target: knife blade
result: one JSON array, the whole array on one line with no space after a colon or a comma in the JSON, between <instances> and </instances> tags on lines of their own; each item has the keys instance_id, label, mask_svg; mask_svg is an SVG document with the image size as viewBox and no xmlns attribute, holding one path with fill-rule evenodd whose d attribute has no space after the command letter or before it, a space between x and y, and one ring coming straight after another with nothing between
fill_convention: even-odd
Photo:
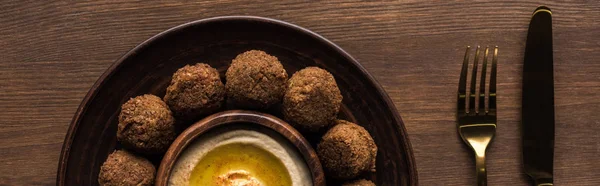
<instances>
[{"instance_id":1,"label":"knife blade","mask_svg":"<svg viewBox=\"0 0 600 186\"><path fill-rule=\"evenodd\" d=\"M553 69L552 26L552 14L549 8L542 6L536 9L532 16L528 31L525 51L523 68L522 119L522 140L524 171L533 179L534 185L541 186L553 185L554 128L555 123L554 112L554 92Z\"/></svg>"}]
</instances>

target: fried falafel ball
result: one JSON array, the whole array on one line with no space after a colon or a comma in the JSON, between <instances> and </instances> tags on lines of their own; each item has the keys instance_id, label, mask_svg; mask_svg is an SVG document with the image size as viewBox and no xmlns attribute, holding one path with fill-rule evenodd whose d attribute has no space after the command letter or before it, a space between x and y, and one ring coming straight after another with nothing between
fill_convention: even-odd
<instances>
[{"instance_id":1,"label":"fried falafel ball","mask_svg":"<svg viewBox=\"0 0 600 186\"><path fill-rule=\"evenodd\" d=\"M375 166L377 150L377 147L368 131L356 124L343 120L337 120L335 125L323 136L317 147L317 152L326 173L330 176L337 179L351 179L366 171L375 171Z\"/></svg>"},{"instance_id":2,"label":"fried falafel ball","mask_svg":"<svg viewBox=\"0 0 600 186\"><path fill-rule=\"evenodd\" d=\"M283 110L284 118L297 128L301 130L312 132L317 132L332 125L340 109L342 99L342 95L332 74L325 70L317 67L307 67L293 74L287 84L287 89L283 101Z\"/></svg>"},{"instance_id":3,"label":"fried falafel ball","mask_svg":"<svg viewBox=\"0 0 600 186\"><path fill-rule=\"evenodd\" d=\"M101 167L98 179L99 185L104 186L150 186L154 184L156 170L153 164L145 158L137 156L124 150L116 150L108 156L108 157Z\"/></svg>"},{"instance_id":4,"label":"fried falafel ball","mask_svg":"<svg viewBox=\"0 0 600 186\"><path fill-rule=\"evenodd\" d=\"M175 121L173 116L167 105L157 96L147 94L132 98L122 105L118 125L117 138L123 146L130 148L138 152L146 154L157 154L164 153L168 148L177 135L174 122Z\"/></svg>"},{"instance_id":5,"label":"fried falafel ball","mask_svg":"<svg viewBox=\"0 0 600 186\"><path fill-rule=\"evenodd\" d=\"M223 106L225 98L225 89L219 75L218 71L207 64L202 63L198 63L194 65L187 65L179 69L174 73L170 84L167 88L166 95L164 96L164 100L177 118L186 121L194 120L202 116L211 114L217 111Z\"/></svg>"},{"instance_id":6,"label":"fried falafel ball","mask_svg":"<svg viewBox=\"0 0 600 186\"><path fill-rule=\"evenodd\" d=\"M238 55L232 62L226 73L226 90L228 98L238 107L253 109L266 109L278 103L280 103L285 92L285 85L288 78L287 73L277 58L259 50L251 50Z\"/></svg>"},{"instance_id":7,"label":"fried falafel ball","mask_svg":"<svg viewBox=\"0 0 600 186\"><path fill-rule=\"evenodd\" d=\"M341 185L344 186L377 186L374 183L368 180L363 179L359 179L359 180L350 181L343 184Z\"/></svg>"}]
</instances>

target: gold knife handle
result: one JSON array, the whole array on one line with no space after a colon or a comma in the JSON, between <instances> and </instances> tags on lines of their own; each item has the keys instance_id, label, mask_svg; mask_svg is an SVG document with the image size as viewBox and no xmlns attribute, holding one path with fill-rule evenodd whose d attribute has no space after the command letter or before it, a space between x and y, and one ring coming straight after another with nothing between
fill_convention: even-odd
<instances>
[{"instance_id":1,"label":"gold knife handle","mask_svg":"<svg viewBox=\"0 0 600 186\"><path fill-rule=\"evenodd\" d=\"M538 186L553 186L553 182L552 178L538 178L540 179L535 179L535 185Z\"/></svg>"}]
</instances>

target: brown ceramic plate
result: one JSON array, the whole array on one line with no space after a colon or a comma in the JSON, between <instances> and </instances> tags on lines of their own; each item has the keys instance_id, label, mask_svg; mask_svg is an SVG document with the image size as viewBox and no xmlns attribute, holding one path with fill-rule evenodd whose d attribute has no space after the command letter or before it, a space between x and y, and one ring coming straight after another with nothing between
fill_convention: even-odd
<instances>
[{"instance_id":1,"label":"brown ceramic plate","mask_svg":"<svg viewBox=\"0 0 600 186\"><path fill-rule=\"evenodd\" d=\"M393 103L383 89L365 69L351 56L333 43L311 31L285 22L266 18L242 16L232 16L200 20L175 27L152 37L127 53L107 70L94 85L83 100L72 121L63 146L57 173L57 185L97 185L97 178L100 167L108 155L116 148L120 148L116 141L117 119L120 109L120 105L132 97L148 93L163 96L173 73L184 65L204 62L218 69L223 77L231 61L237 54L253 49L263 50L279 59L290 76L298 70L308 66L316 66L326 69L334 75L344 98L342 108L339 117L362 125L370 132L379 148L377 158L377 173L363 175L378 185L411 186L418 185L416 168L407 134L402 121ZM314 145L318 140L318 136L304 136ZM149 157L157 166L162 157ZM276 112L271 114L279 116Z\"/></svg>"}]
</instances>

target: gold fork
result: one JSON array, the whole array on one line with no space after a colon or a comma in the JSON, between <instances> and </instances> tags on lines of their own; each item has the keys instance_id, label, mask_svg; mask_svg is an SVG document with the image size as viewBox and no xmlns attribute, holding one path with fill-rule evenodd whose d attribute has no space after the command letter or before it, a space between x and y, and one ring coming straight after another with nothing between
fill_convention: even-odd
<instances>
[{"instance_id":1,"label":"gold fork","mask_svg":"<svg viewBox=\"0 0 600 186\"><path fill-rule=\"evenodd\" d=\"M477 183L478 186L487 186L487 175L485 159L486 148L495 135L496 127L496 78L497 64L498 46L495 45L491 67L489 87L487 97L485 92L488 53L489 47L485 49L481 72L479 92L476 92L476 81L480 51L480 46L476 48L470 85L470 94L467 95L466 89L467 81L467 74L469 63L469 55L470 47L467 46L460 76L457 100L457 110L458 132L465 143L473 149L475 155ZM488 106L486 107L485 102L486 96L488 99ZM468 106L466 103L467 96L469 99Z\"/></svg>"}]
</instances>

